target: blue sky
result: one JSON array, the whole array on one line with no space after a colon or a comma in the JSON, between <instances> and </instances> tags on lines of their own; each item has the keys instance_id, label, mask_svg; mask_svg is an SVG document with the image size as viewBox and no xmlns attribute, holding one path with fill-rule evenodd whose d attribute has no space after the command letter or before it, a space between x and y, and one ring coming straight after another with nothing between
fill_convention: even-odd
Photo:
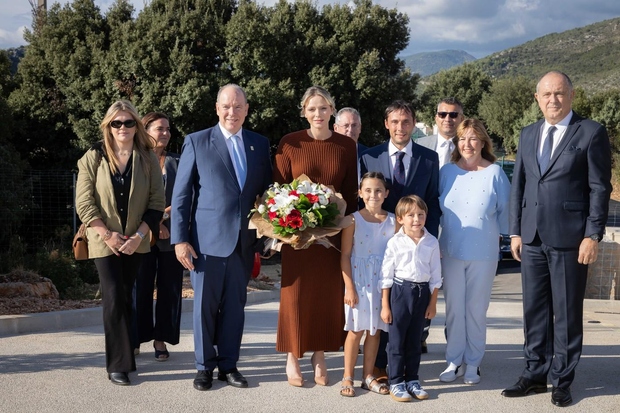
<instances>
[{"instance_id":1,"label":"blue sky","mask_svg":"<svg viewBox=\"0 0 620 413\"><path fill-rule=\"evenodd\" d=\"M374 2L388 8L394 8L410 17L410 44L403 54L408 55L413 53L453 49L464 50L478 58L483 57L491 53L515 46L549 33L559 32L620 16L620 1L616 0L399 0L374 0ZM31 26L31 14L29 0L0 0L0 50L25 44L22 34L24 28ZM112 4L113 0L95 0L96 4L105 12ZM148 0L131 0L134 4L139 11ZM333 1L319 0L317 4L336 3L346 3L346 1ZM276 0L258 0L267 5L273 5ZM48 0L48 5L52 4L54 0Z\"/></svg>"}]
</instances>

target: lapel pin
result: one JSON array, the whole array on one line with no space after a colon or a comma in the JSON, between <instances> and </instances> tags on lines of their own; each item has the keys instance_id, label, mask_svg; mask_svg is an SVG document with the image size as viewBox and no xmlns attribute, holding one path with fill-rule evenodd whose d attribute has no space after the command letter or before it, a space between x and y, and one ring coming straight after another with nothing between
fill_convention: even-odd
<instances>
[{"instance_id":1,"label":"lapel pin","mask_svg":"<svg viewBox=\"0 0 620 413\"><path fill-rule=\"evenodd\" d=\"M254 151L254 147L252 146L250 146L251 151Z\"/></svg>"}]
</instances>

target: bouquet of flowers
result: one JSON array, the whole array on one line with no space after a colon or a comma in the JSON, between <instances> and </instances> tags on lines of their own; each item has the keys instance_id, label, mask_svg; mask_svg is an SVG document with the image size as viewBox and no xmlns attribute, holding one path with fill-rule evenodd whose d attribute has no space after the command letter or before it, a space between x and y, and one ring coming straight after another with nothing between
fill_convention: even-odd
<instances>
[{"instance_id":1,"label":"bouquet of flowers","mask_svg":"<svg viewBox=\"0 0 620 413\"><path fill-rule=\"evenodd\" d=\"M279 250L283 242L290 245L296 249L305 249L315 242L328 247L333 246L326 238L336 234L342 229L341 222L345 212L346 204L341 195L337 193L330 187L320 184L311 182L307 176L302 175L289 184L274 183L256 203L255 208L251 210L250 227L257 229L258 234L282 241L271 248Z\"/></svg>"}]
</instances>

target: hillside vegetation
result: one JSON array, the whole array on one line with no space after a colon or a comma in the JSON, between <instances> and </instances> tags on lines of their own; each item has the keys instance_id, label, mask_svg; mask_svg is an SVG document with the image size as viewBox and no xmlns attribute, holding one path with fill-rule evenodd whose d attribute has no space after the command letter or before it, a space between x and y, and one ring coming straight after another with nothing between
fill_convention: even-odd
<instances>
[{"instance_id":1,"label":"hillside vegetation","mask_svg":"<svg viewBox=\"0 0 620 413\"><path fill-rule=\"evenodd\" d=\"M473 64L484 72L496 78L521 75L531 79L537 79L549 70L561 70L570 76L575 86L580 86L589 94L613 88L620 88L620 18L615 18L590 25L560 33L550 34L525 43L519 46L495 53L482 59L476 60Z\"/></svg>"},{"instance_id":2,"label":"hillside vegetation","mask_svg":"<svg viewBox=\"0 0 620 413\"><path fill-rule=\"evenodd\" d=\"M402 57L406 65L413 73L417 73L421 76L428 76L438 72L443 69L447 69L475 60L475 57L462 50L443 50L445 51L416 53L412 55Z\"/></svg>"}]
</instances>

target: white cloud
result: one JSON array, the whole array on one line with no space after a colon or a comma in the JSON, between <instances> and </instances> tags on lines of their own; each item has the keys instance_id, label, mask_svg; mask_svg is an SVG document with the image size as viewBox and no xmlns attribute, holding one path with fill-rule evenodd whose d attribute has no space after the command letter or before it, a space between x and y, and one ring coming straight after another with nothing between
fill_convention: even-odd
<instances>
[{"instance_id":1,"label":"white cloud","mask_svg":"<svg viewBox=\"0 0 620 413\"><path fill-rule=\"evenodd\" d=\"M620 16L620 1L616 0L373 0L375 4L391 9L395 8L399 11L408 15L410 20L410 44L403 54L410 54L418 52L452 49L462 49L478 57L518 45L549 33L559 32ZM30 6L27 0L1 0L0 5L0 49L25 44L22 37L23 27L31 26ZM94 0L104 13L110 8L114 0ZM138 13L150 0L130 0ZM336 3L349 4L351 0L317 0L319 7L325 4ZM277 0L256 0L268 6L274 5ZM54 0L48 0L49 6ZM69 0L62 0L63 5Z\"/></svg>"}]
</instances>

